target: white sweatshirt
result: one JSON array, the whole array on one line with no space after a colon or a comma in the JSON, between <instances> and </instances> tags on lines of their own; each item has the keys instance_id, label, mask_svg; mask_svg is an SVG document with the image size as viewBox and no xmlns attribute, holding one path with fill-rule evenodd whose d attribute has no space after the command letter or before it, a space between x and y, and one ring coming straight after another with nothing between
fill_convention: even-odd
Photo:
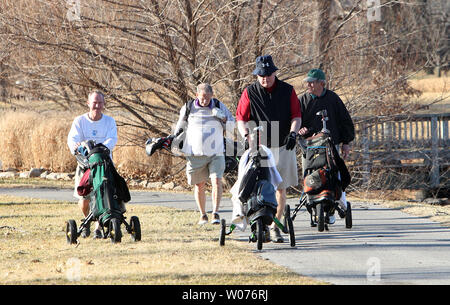
<instances>
[{"instance_id":1,"label":"white sweatshirt","mask_svg":"<svg viewBox=\"0 0 450 305\"><path fill-rule=\"evenodd\" d=\"M77 147L76 143L81 143L82 141L93 140L97 143L103 143L111 151L111 153L117 142L117 128L115 120L111 117L104 114L102 114L102 118L98 121L94 121L89 118L88 113L86 113L75 118L72 124L67 140L68 146L73 155Z\"/></svg>"}]
</instances>

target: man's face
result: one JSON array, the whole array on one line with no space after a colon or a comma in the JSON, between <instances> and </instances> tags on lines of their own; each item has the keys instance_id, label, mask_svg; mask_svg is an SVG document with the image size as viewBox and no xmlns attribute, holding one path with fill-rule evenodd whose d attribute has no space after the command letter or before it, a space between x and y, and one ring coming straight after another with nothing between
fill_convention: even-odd
<instances>
[{"instance_id":1,"label":"man's face","mask_svg":"<svg viewBox=\"0 0 450 305\"><path fill-rule=\"evenodd\" d=\"M105 105L105 102L103 96L99 94L94 94L92 95L91 95L88 101L88 104L90 112L98 112L100 115L104 109Z\"/></svg>"},{"instance_id":2,"label":"man's face","mask_svg":"<svg viewBox=\"0 0 450 305\"><path fill-rule=\"evenodd\" d=\"M275 73L277 72L273 72L271 75L267 76L262 76L258 75L257 77L258 81L261 85L262 87L266 88L270 88L274 85L275 79Z\"/></svg>"},{"instance_id":3,"label":"man's face","mask_svg":"<svg viewBox=\"0 0 450 305\"><path fill-rule=\"evenodd\" d=\"M322 94L324 87L324 85L322 81L319 81L318 80L311 82L307 82L307 89L310 94L315 94L313 95L319 96Z\"/></svg>"},{"instance_id":4,"label":"man's face","mask_svg":"<svg viewBox=\"0 0 450 305\"><path fill-rule=\"evenodd\" d=\"M201 92L197 93L197 97L200 105L203 107L204 107L208 106L212 98L213 94L208 92L203 91L199 91Z\"/></svg>"}]
</instances>

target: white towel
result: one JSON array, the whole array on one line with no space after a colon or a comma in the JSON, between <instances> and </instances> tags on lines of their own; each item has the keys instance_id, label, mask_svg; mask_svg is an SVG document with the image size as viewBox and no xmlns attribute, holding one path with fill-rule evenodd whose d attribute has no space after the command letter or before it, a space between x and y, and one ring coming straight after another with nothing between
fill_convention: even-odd
<instances>
[{"instance_id":1,"label":"white towel","mask_svg":"<svg viewBox=\"0 0 450 305\"><path fill-rule=\"evenodd\" d=\"M232 215L232 219L231 223L235 225L239 230L244 231L248 223L248 219L243 212L243 203L238 199L241 181L244 175L253 164L252 160L248 162L250 151L249 149L245 151L240 160L238 170L238 178L236 182L231 189L230 192L232 195L233 210ZM269 166L269 175L268 180L271 182L275 189L277 189L278 185L283 181L276 167L275 160L269 148L265 146L261 145L262 150L263 148L264 154L262 155L267 155L268 159L267 160L263 160L262 164Z\"/></svg>"}]
</instances>

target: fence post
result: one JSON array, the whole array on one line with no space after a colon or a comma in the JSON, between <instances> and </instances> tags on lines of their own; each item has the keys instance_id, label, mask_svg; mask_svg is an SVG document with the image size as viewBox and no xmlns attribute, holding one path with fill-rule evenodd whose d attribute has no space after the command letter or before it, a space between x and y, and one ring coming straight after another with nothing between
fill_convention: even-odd
<instances>
[{"instance_id":1,"label":"fence post","mask_svg":"<svg viewBox=\"0 0 450 305\"><path fill-rule=\"evenodd\" d=\"M362 144L362 150L363 170L363 183L366 184L369 182L370 178L371 171L370 164L370 158L369 143L368 128L366 124L362 123L362 138L361 136Z\"/></svg>"},{"instance_id":2,"label":"fence post","mask_svg":"<svg viewBox=\"0 0 450 305\"><path fill-rule=\"evenodd\" d=\"M439 161L438 138L438 132L437 115L434 115L431 119L431 150L432 148L431 156L432 160L430 175L430 183L432 188L435 188L439 186Z\"/></svg>"}]
</instances>

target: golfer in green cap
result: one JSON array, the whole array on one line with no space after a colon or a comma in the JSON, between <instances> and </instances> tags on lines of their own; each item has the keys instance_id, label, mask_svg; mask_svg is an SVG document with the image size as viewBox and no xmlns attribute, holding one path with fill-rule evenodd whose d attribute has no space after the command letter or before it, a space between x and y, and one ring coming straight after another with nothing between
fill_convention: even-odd
<instances>
[{"instance_id":1,"label":"golfer in green cap","mask_svg":"<svg viewBox=\"0 0 450 305\"><path fill-rule=\"evenodd\" d=\"M302 116L302 124L299 133L301 136L308 137L318 132L322 129L322 124L321 117L316 114L320 111L326 110L328 115L327 127L330 131L332 140L339 150L339 145L341 156L344 160L348 157L350 150L350 142L354 140L355 134L354 125L350 115L345 105L336 93L326 88L326 82L325 73L320 69L311 69L304 80L307 84L307 92L299 97ZM346 210L347 204L344 191L339 203L344 210ZM334 215L330 215L329 224L333 224L335 220Z\"/></svg>"}]
</instances>

